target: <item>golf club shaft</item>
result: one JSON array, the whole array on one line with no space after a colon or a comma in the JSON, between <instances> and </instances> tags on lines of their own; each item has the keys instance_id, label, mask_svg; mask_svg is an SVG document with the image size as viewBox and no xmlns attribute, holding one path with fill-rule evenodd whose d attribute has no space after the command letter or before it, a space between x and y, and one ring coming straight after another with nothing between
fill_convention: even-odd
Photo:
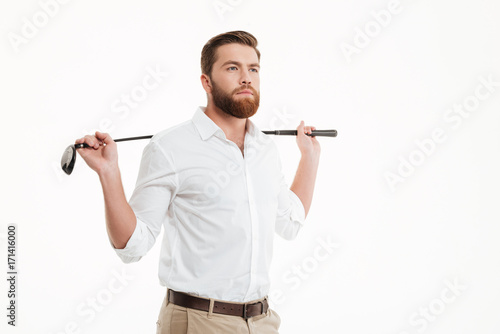
<instances>
[{"instance_id":1,"label":"golf club shaft","mask_svg":"<svg viewBox=\"0 0 500 334\"><path fill-rule=\"evenodd\" d=\"M149 139L153 137L152 135L146 135L148 136L144 136L132 137L124 138L114 139L114 142L130 141L134 140ZM75 144L75 148L89 148L90 146L88 144L84 143L80 144Z\"/></svg>"},{"instance_id":2,"label":"golf club shaft","mask_svg":"<svg viewBox=\"0 0 500 334\"><path fill-rule=\"evenodd\" d=\"M312 130L312 133L306 135L313 136L320 136L337 137L337 130ZM261 131L264 133L270 135L292 135L297 136L297 130L270 130L268 131ZM114 139L115 142L130 141L134 140L149 139L153 137L152 135L133 137ZM75 148L86 148L90 147L85 143L80 144L75 144Z\"/></svg>"},{"instance_id":3,"label":"golf club shaft","mask_svg":"<svg viewBox=\"0 0 500 334\"><path fill-rule=\"evenodd\" d=\"M116 142L126 141L135 140L145 139L149 139L153 137L152 135L146 135L148 136L131 137L127 138L123 138L114 140Z\"/></svg>"}]
</instances>

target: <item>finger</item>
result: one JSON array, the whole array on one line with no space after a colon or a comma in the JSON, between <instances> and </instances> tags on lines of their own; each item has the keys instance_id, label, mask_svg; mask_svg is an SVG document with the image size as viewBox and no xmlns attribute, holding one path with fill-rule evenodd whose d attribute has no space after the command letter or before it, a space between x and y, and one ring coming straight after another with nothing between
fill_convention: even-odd
<instances>
[{"instance_id":1,"label":"finger","mask_svg":"<svg viewBox=\"0 0 500 334\"><path fill-rule=\"evenodd\" d=\"M302 120L297 128L297 135L300 136L305 136L306 131L305 126L305 124L303 120Z\"/></svg>"},{"instance_id":2,"label":"finger","mask_svg":"<svg viewBox=\"0 0 500 334\"><path fill-rule=\"evenodd\" d=\"M76 140L75 139L75 144L80 144L85 143L89 145L89 143L93 143L94 138L95 137L91 135L87 135L83 137Z\"/></svg>"},{"instance_id":3,"label":"finger","mask_svg":"<svg viewBox=\"0 0 500 334\"><path fill-rule=\"evenodd\" d=\"M90 147L96 149L98 149L100 145L99 146L99 142L95 136L90 135L86 135L81 143L85 143Z\"/></svg>"},{"instance_id":4,"label":"finger","mask_svg":"<svg viewBox=\"0 0 500 334\"><path fill-rule=\"evenodd\" d=\"M114 142L110 135L108 133L104 133L97 131L96 132L96 138L100 139L99 140L107 145L112 143Z\"/></svg>"}]
</instances>

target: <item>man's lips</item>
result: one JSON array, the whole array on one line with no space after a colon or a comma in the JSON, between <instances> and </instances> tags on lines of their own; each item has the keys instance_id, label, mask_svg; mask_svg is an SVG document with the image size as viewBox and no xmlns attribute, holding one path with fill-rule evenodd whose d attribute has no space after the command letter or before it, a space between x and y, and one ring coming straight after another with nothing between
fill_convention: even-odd
<instances>
[{"instance_id":1,"label":"man's lips","mask_svg":"<svg viewBox=\"0 0 500 334\"><path fill-rule=\"evenodd\" d=\"M238 92L237 95L242 94L254 95L252 94L254 93L250 90L245 90Z\"/></svg>"}]
</instances>

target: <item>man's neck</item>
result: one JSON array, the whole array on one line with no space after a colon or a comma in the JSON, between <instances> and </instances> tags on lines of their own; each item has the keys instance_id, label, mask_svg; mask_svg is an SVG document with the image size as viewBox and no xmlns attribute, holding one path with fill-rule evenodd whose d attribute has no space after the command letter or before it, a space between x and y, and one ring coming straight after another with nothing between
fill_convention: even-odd
<instances>
[{"instance_id":1,"label":"man's neck","mask_svg":"<svg viewBox=\"0 0 500 334\"><path fill-rule=\"evenodd\" d=\"M222 129L227 139L235 142L241 149L243 146L246 130L246 125L247 119L242 119L234 117L225 113L217 107L210 105L206 107L205 114L216 124Z\"/></svg>"}]
</instances>

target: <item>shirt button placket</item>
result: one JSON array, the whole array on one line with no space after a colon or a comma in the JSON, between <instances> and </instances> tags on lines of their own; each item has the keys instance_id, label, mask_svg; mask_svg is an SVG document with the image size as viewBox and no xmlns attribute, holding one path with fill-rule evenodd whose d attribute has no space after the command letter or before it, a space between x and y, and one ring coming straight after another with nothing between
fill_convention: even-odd
<instances>
[{"instance_id":1,"label":"shirt button placket","mask_svg":"<svg viewBox=\"0 0 500 334\"><path fill-rule=\"evenodd\" d=\"M243 163L244 167L246 184L247 184L247 192L249 204L249 210L251 225L251 238L252 242L251 249L250 277L250 282L249 287L247 293L247 298L253 292L254 286L257 263L257 255L256 253L258 249L258 228L256 210L254 197L254 193L252 183L252 177L249 171L248 164L248 160L244 159Z\"/></svg>"}]
</instances>

